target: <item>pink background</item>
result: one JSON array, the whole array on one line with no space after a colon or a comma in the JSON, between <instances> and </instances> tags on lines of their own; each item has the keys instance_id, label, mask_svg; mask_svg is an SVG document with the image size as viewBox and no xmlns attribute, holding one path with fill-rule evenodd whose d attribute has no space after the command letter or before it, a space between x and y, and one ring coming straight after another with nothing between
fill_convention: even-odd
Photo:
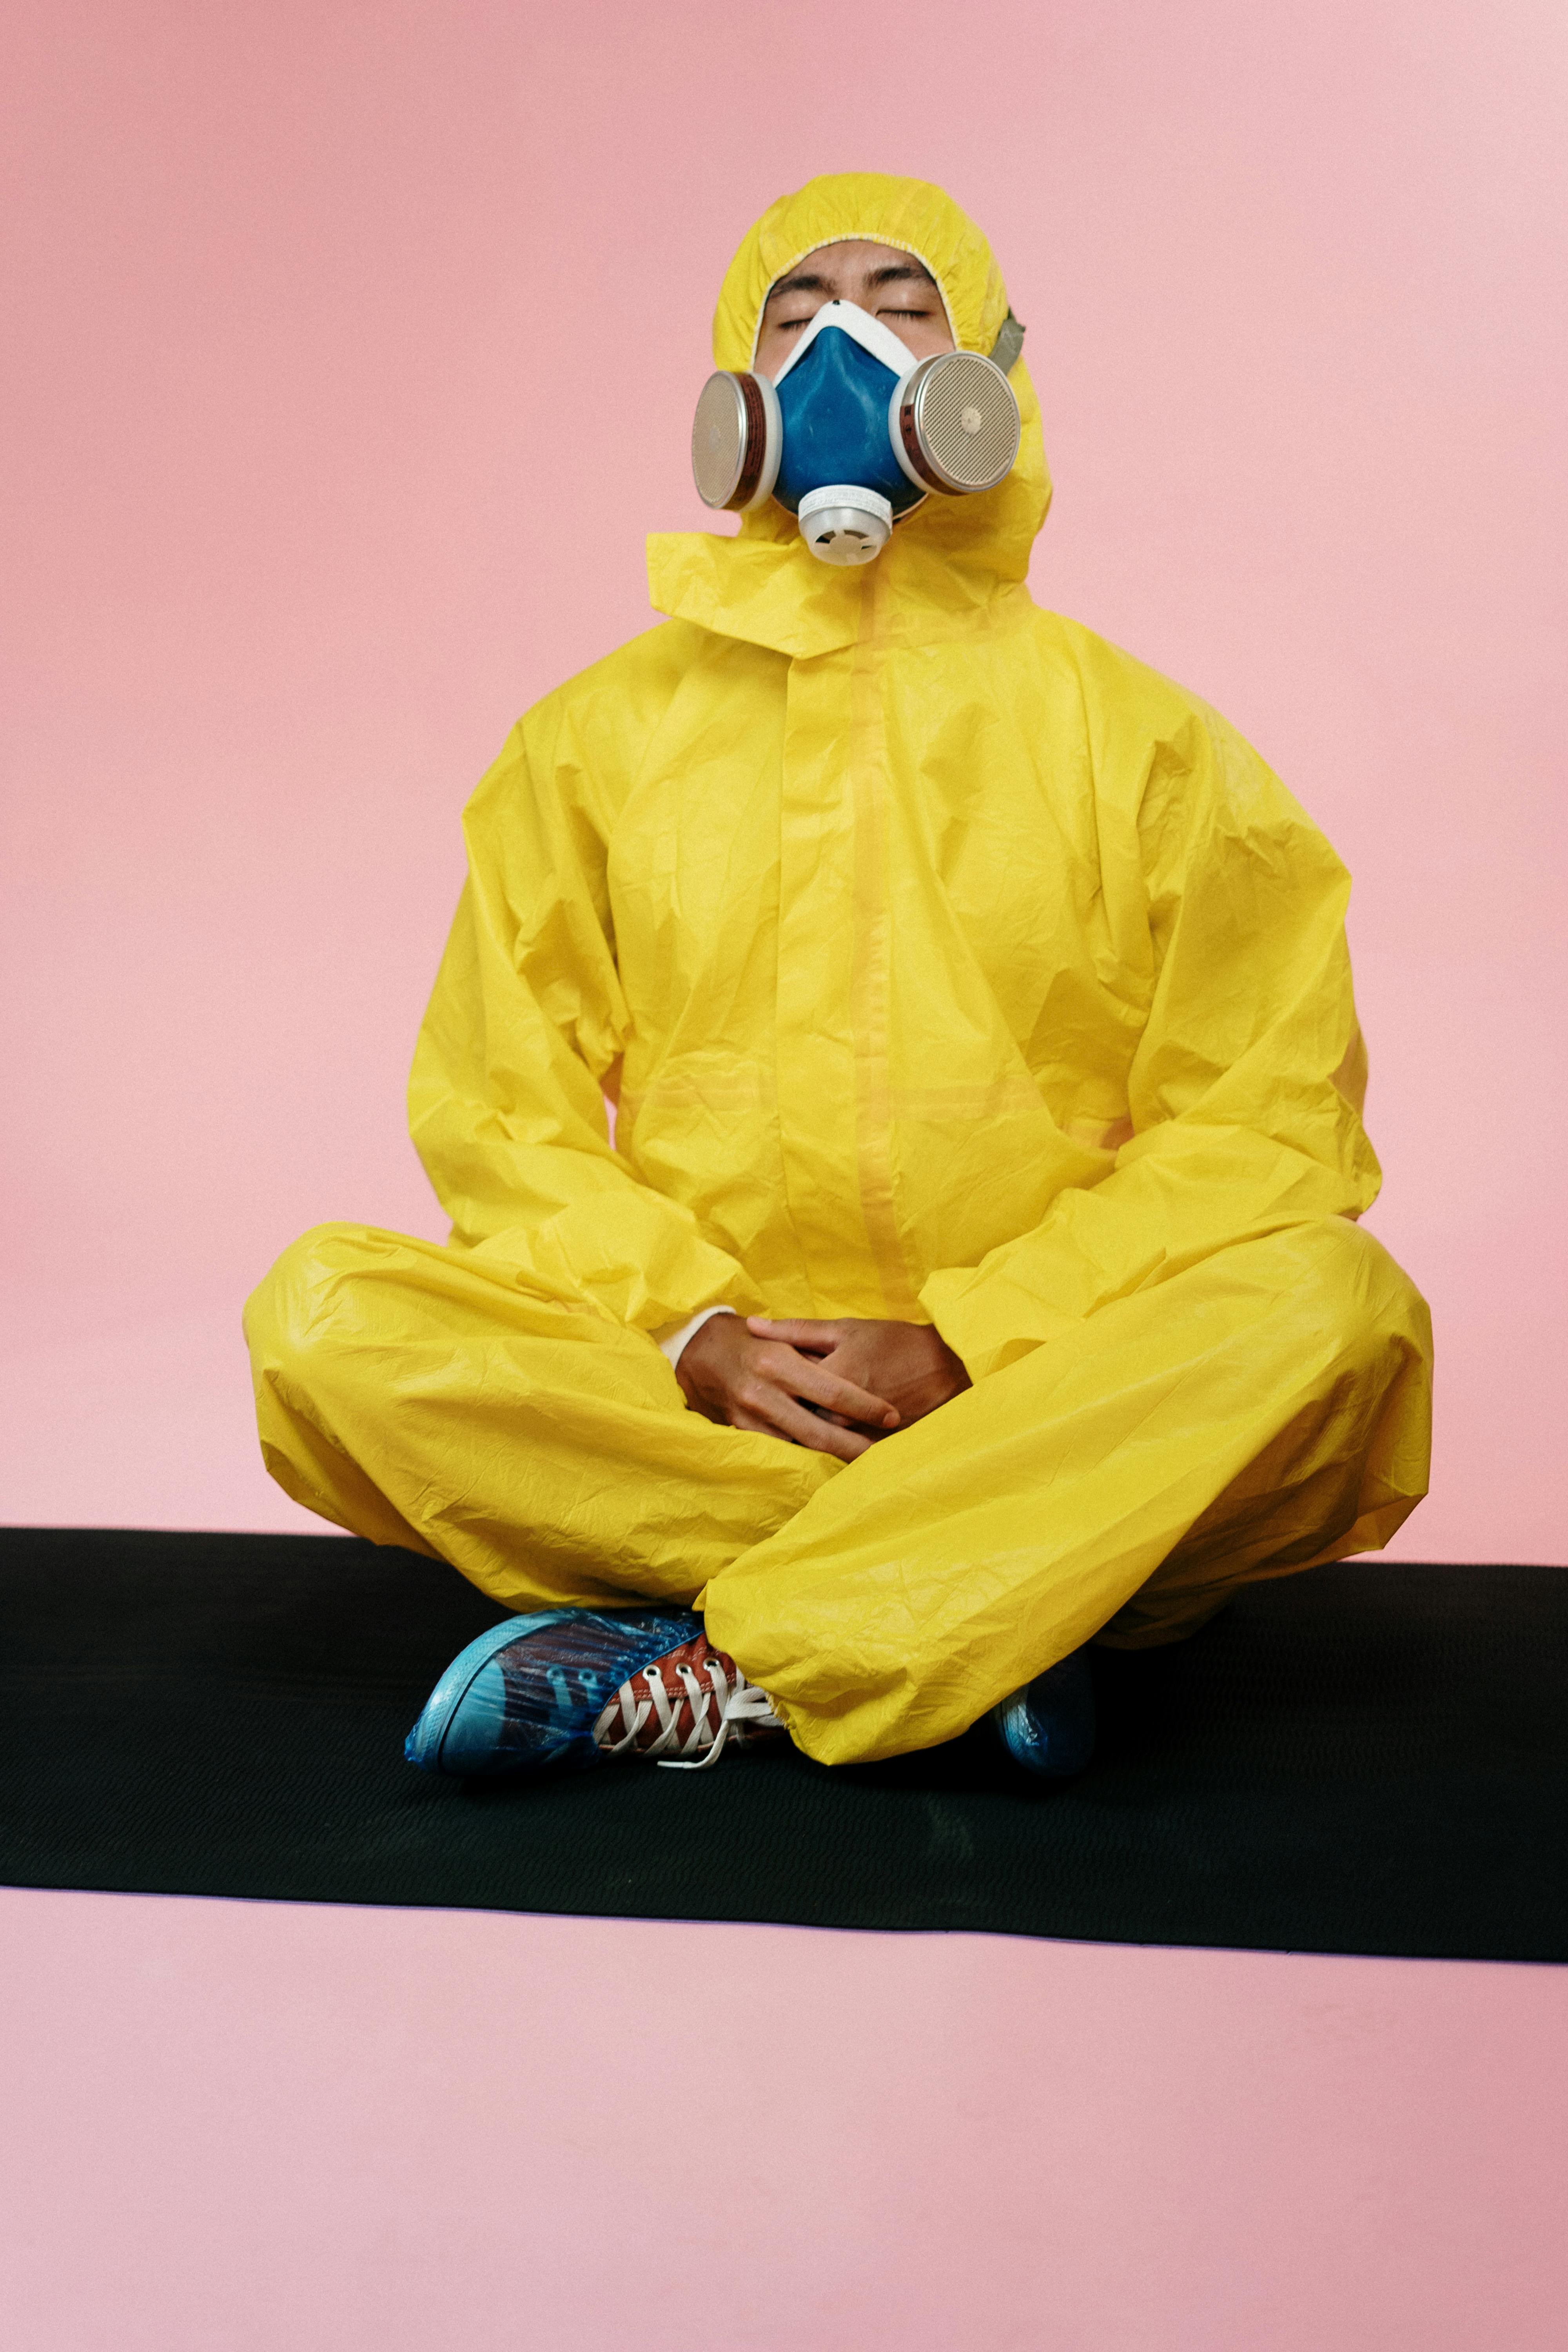
<instances>
[{"instance_id":1,"label":"pink background","mask_svg":"<svg viewBox=\"0 0 1568 2352\"><path fill-rule=\"evenodd\" d=\"M685 449L718 277L744 225L775 193L819 170L869 163L940 179L989 229L1025 319L1058 486L1034 589L1212 697L1260 745L1346 854L1386 1192L1373 1221L1433 1298L1442 1350L1436 1491L1401 1540L1406 1557L1562 1559L1562 926L1555 869L1564 526L1562 456L1564 27L1548 0L805 0L783 9L339 0L17 0L0 39L21 171L5 197L6 645L5 1332L0 1337L0 1520L249 1528L310 1526L265 1481L252 1436L238 1301L294 1232L332 1215L440 1230L401 1123L407 1053L458 884L458 808L521 706L646 623L644 530L700 523ZM0 2254L7 2343L22 2352L397 2352L451 2338L947 2352L968 2342L1067 2352L1542 2352L1561 2337L1568 1979L1551 1970L0 1892Z\"/></svg>"},{"instance_id":2,"label":"pink background","mask_svg":"<svg viewBox=\"0 0 1568 2352\"><path fill-rule=\"evenodd\" d=\"M1568 2141L1568 2048L1562 1972L1033 1942L0 1892L7 2029L0 2043L0 2261L8 2277L6 2352L550 2352L599 2345L686 2352L1560 2352L1568 2272L1561 2204ZM67 2003L91 2119L60 2097L53 2034Z\"/></svg>"},{"instance_id":3,"label":"pink background","mask_svg":"<svg viewBox=\"0 0 1568 2352\"><path fill-rule=\"evenodd\" d=\"M706 520L688 480L688 425L721 270L745 225L780 188L850 163L909 170L947 184L993 236L1029 340L1059 492L1034 567L1034 591L1205 692L1258 743L1346 855L1385 1193L1373 1221L1433 1299L1441 1350L1436 1490L1400 1541L1407 1557L1561 1559L1563 1086L1549 1038L1565 981L1557 867L1564 470L1548 438L1563 381L1564 28L1546 0L1329 0L1309 11L1242 0L999 0L757 10L280 0L58 0L11 11L0 82L23 102L5 361L13 457L6 740L7 1317L0 1383L0 1519L265 1528L310 1524L268 1485L255 1453L237 1311L246 1291L295 1232L330 1216L442 1230L402 1128L405 1068L460 877L458 810L521 707L647 622L643 533Z\"/></svg>"}]
</instances>

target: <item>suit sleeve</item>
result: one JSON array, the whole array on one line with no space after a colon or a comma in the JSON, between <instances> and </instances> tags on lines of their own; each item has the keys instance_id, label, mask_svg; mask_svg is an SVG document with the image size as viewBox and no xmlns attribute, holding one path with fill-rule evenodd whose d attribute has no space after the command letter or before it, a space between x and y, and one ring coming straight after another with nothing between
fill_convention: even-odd
<instances>
[{"instance_id":1,"label":"suit sleeve","mask_svg":"<svg viewBox=\"0 0 1568 2352\"><path fill-rule=\"evenodd\" d=\"M977 1267L940 1271L928 1280L921 1304L974 1378L999 1370L1117 1299L1160 1282L1236 1242L1331 1215L1357 1216L1375 1199L1380 1171L1359 1118L1366 1077L1343 926L1350 878L1328 844L1258 757L1221 719L1195 706L1165 743L1142 747L1135 855L1144 876L1153 985L1148 1017L1128 1076L1129 1140L1098 1185L1061 1192L1039 1225L992 1251Z\"/></svg>"},{"instance_id":2,"label":"suit sleeve","mask_svg":"<svg viewBox=\"0 0 1568 2352\"><path fill-rule=\"evenodd\" d=\"M689 1211L639 1181L611 1143L605 1104L631 1025L616 964L606 877L606 832L563 719L532 717L515 730L464 813L469 872L416 1046L409 1090L410 1133L458 1243L514 1267L518 1278L651 1334L720 1303L755 1312L763 1301L736 1260L704 1238Z\"/></svg>"}]
</instances>

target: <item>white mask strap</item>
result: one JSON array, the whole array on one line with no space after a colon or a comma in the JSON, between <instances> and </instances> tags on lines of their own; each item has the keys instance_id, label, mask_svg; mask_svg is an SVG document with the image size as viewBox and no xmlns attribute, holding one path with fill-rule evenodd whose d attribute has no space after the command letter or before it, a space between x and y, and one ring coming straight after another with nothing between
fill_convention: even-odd
<instances>
[{"instance_id":1,"label":"white mask strap","mask_svg":"<svg viewBox=\"0 0 1568 2352\"><path fill-rule=\"evenodd\" d=\"M900 380L916 363L916 357L890 328L858 306L847 301L835 300L824 303L812 317L772 381L780 384L822 331L833 326L842 330Z\"/></svg>"}]
</instances>

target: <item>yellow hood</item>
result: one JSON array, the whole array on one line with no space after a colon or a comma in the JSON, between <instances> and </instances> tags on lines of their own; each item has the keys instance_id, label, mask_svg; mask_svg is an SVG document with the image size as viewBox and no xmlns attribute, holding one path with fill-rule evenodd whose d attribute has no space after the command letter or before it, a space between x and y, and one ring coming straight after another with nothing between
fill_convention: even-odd
<instances>
[{"instance_id":1,"label":"yellow hood","mask_svg":"<svg viewBox=\"0 0 1568 2352\"><path fill-rule=\"evenodd\" d=\"M655 534L648 541L650 593L655 608L722 634L800 657L829 652L857 641L872 575L884 628L893 614L907 642L984 606L1021 584L1051 497L1037 406L1025 362L1020 358L1009 373L1022 416L1022 446L1013 472L994 491L972 497L931 497L899 525L885 553L864 571L835 571L814 559L800 536L795 518L772 502L742 518L739 535ZM864 238L911 252L931 271L960 348L989 353L1009 310L1007 295L986 239L951 198L929 183L881 174L850 173L821 177L774 204L746 236L726 276L713 324L715 364L736 371L752 365L763 303L770 287L812 251L827 243Z\"/></svg>"}]
</instances>

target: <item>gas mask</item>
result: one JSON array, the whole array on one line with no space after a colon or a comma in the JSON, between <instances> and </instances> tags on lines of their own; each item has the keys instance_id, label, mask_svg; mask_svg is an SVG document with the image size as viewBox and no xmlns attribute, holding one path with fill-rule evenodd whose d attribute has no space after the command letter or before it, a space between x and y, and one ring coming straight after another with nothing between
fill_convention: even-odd
<instances>
[{"instance_id":1,"label":"gas mask","mask_svg":"<svg viewBox=\"0 0 1568 2352\"><path fill-rule=\"evenodd\" d=\"M895 521L931 494L963 495L991 489L1007 476L1017 457L1021 428L1018 406L1005 373L1022 349L1023 329L1009 316L991 356L952 350L918 361L891 330L853 303L831 300L816 311L773 381L756 372L719 372L710 376L699 399L693 427L693 469L700 496L710 507L744 512L773 497L796 517L812 554L831 565L864 564L882 551Z\"/></svg>"}]
</instances>

